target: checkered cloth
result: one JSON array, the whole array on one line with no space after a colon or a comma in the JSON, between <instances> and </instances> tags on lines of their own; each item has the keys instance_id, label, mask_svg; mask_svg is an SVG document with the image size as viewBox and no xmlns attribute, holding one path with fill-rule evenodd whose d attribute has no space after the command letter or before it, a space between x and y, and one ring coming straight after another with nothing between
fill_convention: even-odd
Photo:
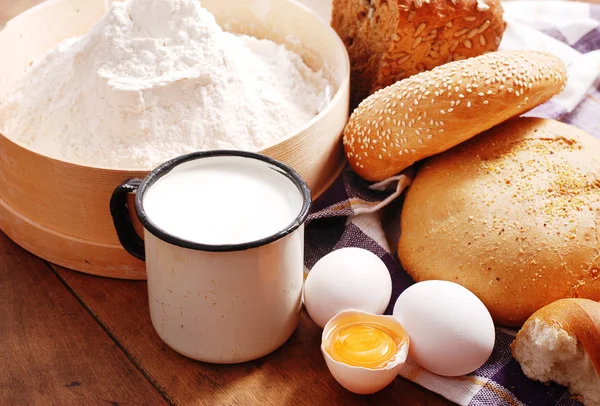
<instances>
[{"instance_id":1,"label":"checkered cloth","mask_svg":"<svg viewBox=\"0 0 600 406\"><path fill-rule=\"evenodd\" d=\"M507 30L501 44L502 49L528 48L549 51L561 57L568 66L569 80L566 90L549 102L531 111L527 115L557 119L580 128L600 138L600 5L559 1L520 1L504 3ZM397 296L413 282L401 267L396 256L401 193L410 183L412 174L410 170L373 188L349 170L344 171L328 191L315 202L306 231L306 249L305 264L307 272L323 255L343 247L360 247L370 250L381 258L389 269L393 283L392 299L386 313L390 314ZM434 375L409 362L401 372L402 376L461 405L579 405L564 387L555 384L547 385L526 379L518 364L511 356L509 345L514 339L515 331L497 329L495 350L485 365L470 375L457 378L446 378Z\"/></svg>"}]
</instances>

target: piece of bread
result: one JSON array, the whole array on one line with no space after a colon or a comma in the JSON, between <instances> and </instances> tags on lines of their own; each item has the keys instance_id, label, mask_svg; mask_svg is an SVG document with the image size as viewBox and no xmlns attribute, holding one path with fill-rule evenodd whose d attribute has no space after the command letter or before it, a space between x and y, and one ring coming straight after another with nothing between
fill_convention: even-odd
<instances>
[{"instance_id":1,"label":"piece of bread","mask_svg":"<svg viewBox=\"0 0 600 406\"><path fill-rule=\"evenodd\" d=\"M537 311L526 322L511 346L512 352L527 377L543 382L553 381L565 386L587 406L600 406L600 303L583 299L563 299L555 302Z\"/></svg>"},{"instance_id":2,"label":"piece of bread","mask_svg":"<svg viewBox=\"0 0 600 406\"><path fill-rule=\"evenodd\" d=\"M535 118L515 118L423 163L407 192L401 215L401 233L398 249L399 259L406 270L416 281L431 280L447 280L461 284L479 297L485 304L497 325L519 326L538 309L560 298L577 297L600 300L600 140L574 127L557 121Z\"/></svg>"},{"instance_id":3,"label":"piece of bread","mask_svg":"<svg viewBox=\"0 0 600 406\"><path fill-rule=\"evenodd\" d=\"M331 24L346 45L351 61L352 106L356 106L360 101L377 90L392 84L399 80L454 60L458 60L497 50L506 25L502 18L503 10L500 0L334 0Z\"/></svg>"},{"instance_id":4,"label":"piece of bread","mask_svg":"<svg viewBox=\"0 0 600 406\"><path fill-rule=\"evenodd\" d=\"M353 113L344 131L343 140L347 158L353 170L364 179L371 181L381 181L405 169L417 161L444 151L514 116L521 114L546 101L563 89L566 81L566 69L564 63L556 57L547 53L527 50L517 50L492 53L448 64L413 76L381 90L363 101Z\"/></svg>"}]
</instances>

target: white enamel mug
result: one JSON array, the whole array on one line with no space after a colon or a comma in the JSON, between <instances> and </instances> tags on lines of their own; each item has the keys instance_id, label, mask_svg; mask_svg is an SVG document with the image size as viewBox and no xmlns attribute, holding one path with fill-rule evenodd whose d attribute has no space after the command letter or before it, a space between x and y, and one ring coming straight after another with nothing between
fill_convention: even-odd
<instances>
[{"instance_id":1,"label":"white enamel mug","mask_svg":"<svg viewBox=\"0 0 600 406\"><path fill-rule=\"evenodd\" d=\"M173 159L158 167L142 180L133 178L117 188L111 200L111 211L117 233L122 244L132 255L146 261L150 313L153 326L163 341L177 352L194 359L212 363L239 363L262 357L280 347L295 331L300 316L303 279L304 226L311 204L311 195L307 184L291 167L262 155L238 151L210 151L193 153ZM260 240L231 245L210 245L193 242L168 233L156 225L144 209L144 197L158 180L167 176L175 169L215 159L244 160L244 165L254 165L273 170L287 182L291 182L297 191L301 208L292 223L278 232ZM144 227L144 241L135 233L127 205L128 192L136 192L135 203L138 218Z\"/></svg>"}]
</instances>

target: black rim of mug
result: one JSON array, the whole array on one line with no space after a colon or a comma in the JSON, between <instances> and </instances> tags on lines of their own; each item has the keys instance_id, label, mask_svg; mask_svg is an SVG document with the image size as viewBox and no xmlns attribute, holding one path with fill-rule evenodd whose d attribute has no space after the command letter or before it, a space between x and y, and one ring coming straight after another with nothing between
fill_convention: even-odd
<instances>
[{"instance_id":1,"label":"black rim of mug","mask_svg":"<svg viewBox=\"0 0 600 406\"><path fill-rule=\"evenodd\" d=\"M290 166L264 155L252 152L228 150L214 150L212 151L200 151L180 156L165 162L156 168L145 177L139 187L135 199L135 205L138 218L145 229L161 240L180 247L202 251L215 252L238 251L261 247L278 240L290 234L297 229L305 222L311 207L312 199L310 189L302 177ZM291 180L302 194L303 204L299 214L287 227L274 234L259 240L236 244L230 244L214 245L199 243L180 238L163 230L150 220L143 207L143 199L146 191L157 181L179 165L191 161L213 157L238 157L255 159L266 163L275 168L277 172Z\"/></svg>"}]
</instances>

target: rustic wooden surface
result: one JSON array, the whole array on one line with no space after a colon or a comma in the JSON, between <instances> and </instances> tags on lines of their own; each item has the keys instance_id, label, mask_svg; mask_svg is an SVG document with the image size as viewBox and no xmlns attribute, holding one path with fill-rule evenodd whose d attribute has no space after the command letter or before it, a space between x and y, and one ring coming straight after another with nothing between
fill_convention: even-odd
<instances>
[{"instance_id":1,"label":"rustic wooden surface","mask_svg":"<svg viewBox=\"0 0 600 406\"><path fill-rule=\"evenodd\" d=\"M281 349L258 361L232 366L216 366L193 361L174 352L159 339L150 323L145 282L108 279L78 273L50 265L21 249L0 232L0 359L0 405L20 404L33 405L58 404L148 404L257 405L371 405L391 404L404 405L447 405L451 403L437 395L400 378L387 388L374 396L356 396L342 389L329 374L319 350L320 331L304 312L296 333Z\"/></svg>"},{"instance_id":2,"label":"rustic wooden surface","mask_svg":"<svg viewBox=\"0 0 600 406\"><path fill-rule=\"evenodd\" d=\"M258 404L304 404L308 405L327 404L359 405L374 404L386 404L409 405L417 404L442 405L451 403L411 383L399 378L389 387L375 395L366 397L352 395L339 386L329 373L320 352L320 329L303 313L299 327L293 337L278 351L258 361L232 366L214 366L193 361L179 355L165 345L154 331L149 317L145 282L129 282L89 276L58 268L57 274L103 326L124 349L133 361L172 402L182 404L201 400L206 405L237 404L243 405Z\"/></svg>"},{"instance_id":3,"label":"rustic wooden surface","mask_svg":"<svg viewBox=\"0 0 600 406\"><path fill-rule=\"evenodd\" d=\"M45 263L22 250L0 232L0 405L72 404L131 403L164 404L164 400L142 373L127 357L126 353L119 346L102 328Z\"/></svg>"}]
</instances>

